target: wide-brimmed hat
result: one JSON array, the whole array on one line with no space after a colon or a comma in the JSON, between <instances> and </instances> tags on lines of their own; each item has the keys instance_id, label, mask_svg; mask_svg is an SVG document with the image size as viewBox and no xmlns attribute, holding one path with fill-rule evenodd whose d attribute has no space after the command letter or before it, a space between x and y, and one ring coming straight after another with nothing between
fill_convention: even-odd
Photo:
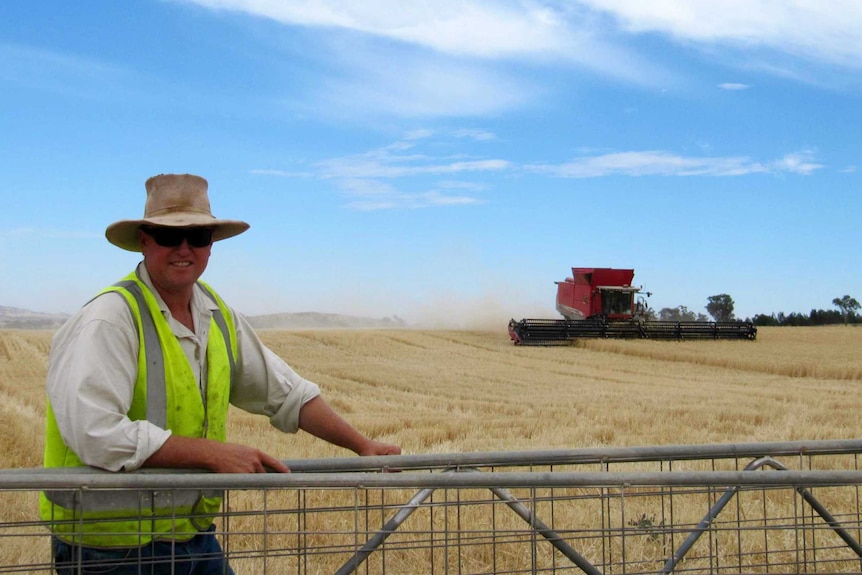
<instances>
[{"instance_id":1,"label":"wide-brimmed hat","mask_svg":"<svg viewBox=\"0 0 862 575\"><path fill-rule=\"evenodd\" d=\"M143 219L118 221L109 225L106 230L105 235L112 244L129 251L141 252L138 234L139 229L143 226L176 227L213 227L213 242L238 235L250 228L248 223L242 221L218 219L213 216L207 192L208 184L204 178L190 174L161 174L150 178L145 183L147 194Z\"/></svg>"}]
</instances>

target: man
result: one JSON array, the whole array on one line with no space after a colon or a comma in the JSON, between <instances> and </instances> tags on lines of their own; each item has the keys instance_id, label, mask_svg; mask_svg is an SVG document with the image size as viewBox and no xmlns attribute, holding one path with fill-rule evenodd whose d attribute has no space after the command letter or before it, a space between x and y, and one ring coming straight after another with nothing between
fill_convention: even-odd
<instances>
[{"instance_id":1,"label":"man","mask_svg":"<svg viewBox=\"0 0 862 575\"><path fill-rule=\"evenodd\" d=\"M299 376L281 359L262 344L245 318L231 308L207 285L199 280L211 255L212 242L236 236L250 227L243 221L217 219L211 213L206 180L196 175L160 175L146 181L147 198L143 220L122 220L107 227L106 237L114 246L143 254L143 261L123 280L101 292L58 330L52 343L47 380L46 467L92 466L112 471L130 471L143 467L184 467L227 473L289 472L283 462L253 447L225 442L228 402L253 413L269 416L272 426L291 434L300 429L361 455L400 454L400 447L368 439L339 416L322 398L317 385ZM55 566L59 573L232 573L213 533L213 517L221 505L220 493L163 494L128 491L89 497L84 493L44 492L40 499L40 515L52 528Z\"/></svg>"}]
</instances>

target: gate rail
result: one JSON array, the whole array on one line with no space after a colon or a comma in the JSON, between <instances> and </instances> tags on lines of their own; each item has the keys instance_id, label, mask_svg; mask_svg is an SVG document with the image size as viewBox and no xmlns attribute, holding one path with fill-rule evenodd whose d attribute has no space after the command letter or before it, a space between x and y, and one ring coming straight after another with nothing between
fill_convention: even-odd
<instances>
[{"instance_id":1,"label":"gate rail","mask_svg":"<svg viewBox=\"0 0 862 575\"><path fill-rule=\"evenodd\" d=\"M764 573L807 572L862 573L861 439L815 441L416 455L286 461L293 473L236 475L156 470L114 474L92 469L0 469L0 550L0 573L51 572L47 529L35 518L35 496L41 490L108 495L111 490L139 490L143 493L212 489L228 491L218 532L236 573L484 573Z\"/></svg>"}]
</instances>

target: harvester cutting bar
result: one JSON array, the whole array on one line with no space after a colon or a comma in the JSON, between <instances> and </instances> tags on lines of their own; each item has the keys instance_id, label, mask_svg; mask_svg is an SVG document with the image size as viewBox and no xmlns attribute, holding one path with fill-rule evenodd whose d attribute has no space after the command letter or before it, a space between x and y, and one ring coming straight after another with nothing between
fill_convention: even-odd
<instances>
[{"instance_id":1,"label":"harvester cutting bar","mask_svg":"<svg viewBox=\"0 0 862 575\"><path fill-rule=\"evenodd\" d=\"M745 339L752 340L756 338L756 328L752 323L738 322L687 322L627 320L623 321L610 321L595 318L584 320L523 319L519 321L512 319L509 323L509 335L516 345L548 345L563 344L579 338L656 339L668 340Z\"/></svg>"},{"instance_id":2,"label":"harvester cutting bar","mask_svg":"<svg viewBox=\"0 0 862 575\"><path fill-rule=\"evenodd\" d=\"M756 328L752 323L740 322L697 322L693 321L683 322L657 321L646 321L644 324L645 338L654 339L746 339L752 340L756 338Z\"/></svg>"}]
</instances>

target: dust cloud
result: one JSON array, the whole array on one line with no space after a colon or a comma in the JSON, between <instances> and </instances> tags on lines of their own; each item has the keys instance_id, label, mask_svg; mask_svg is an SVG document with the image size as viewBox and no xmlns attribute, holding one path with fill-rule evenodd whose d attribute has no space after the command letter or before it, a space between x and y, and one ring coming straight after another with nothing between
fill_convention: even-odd
<instances>
[{"instance_id":1,"label":"dust cloud","mask_svg":"<svg viewBox=\"0 0 862 575\"><path fill-rule=\"evenodd\" d=\"M472 298L461 295L449 294L435 297L416 308L408 317L409 326L421 329L442 329L488 331L506 330L510 319L537 318L557 319L558 315L555 309L535 303L526 303L518 300L504 301L497 297L488 295Z\"/></svg>"}]
</instances>

